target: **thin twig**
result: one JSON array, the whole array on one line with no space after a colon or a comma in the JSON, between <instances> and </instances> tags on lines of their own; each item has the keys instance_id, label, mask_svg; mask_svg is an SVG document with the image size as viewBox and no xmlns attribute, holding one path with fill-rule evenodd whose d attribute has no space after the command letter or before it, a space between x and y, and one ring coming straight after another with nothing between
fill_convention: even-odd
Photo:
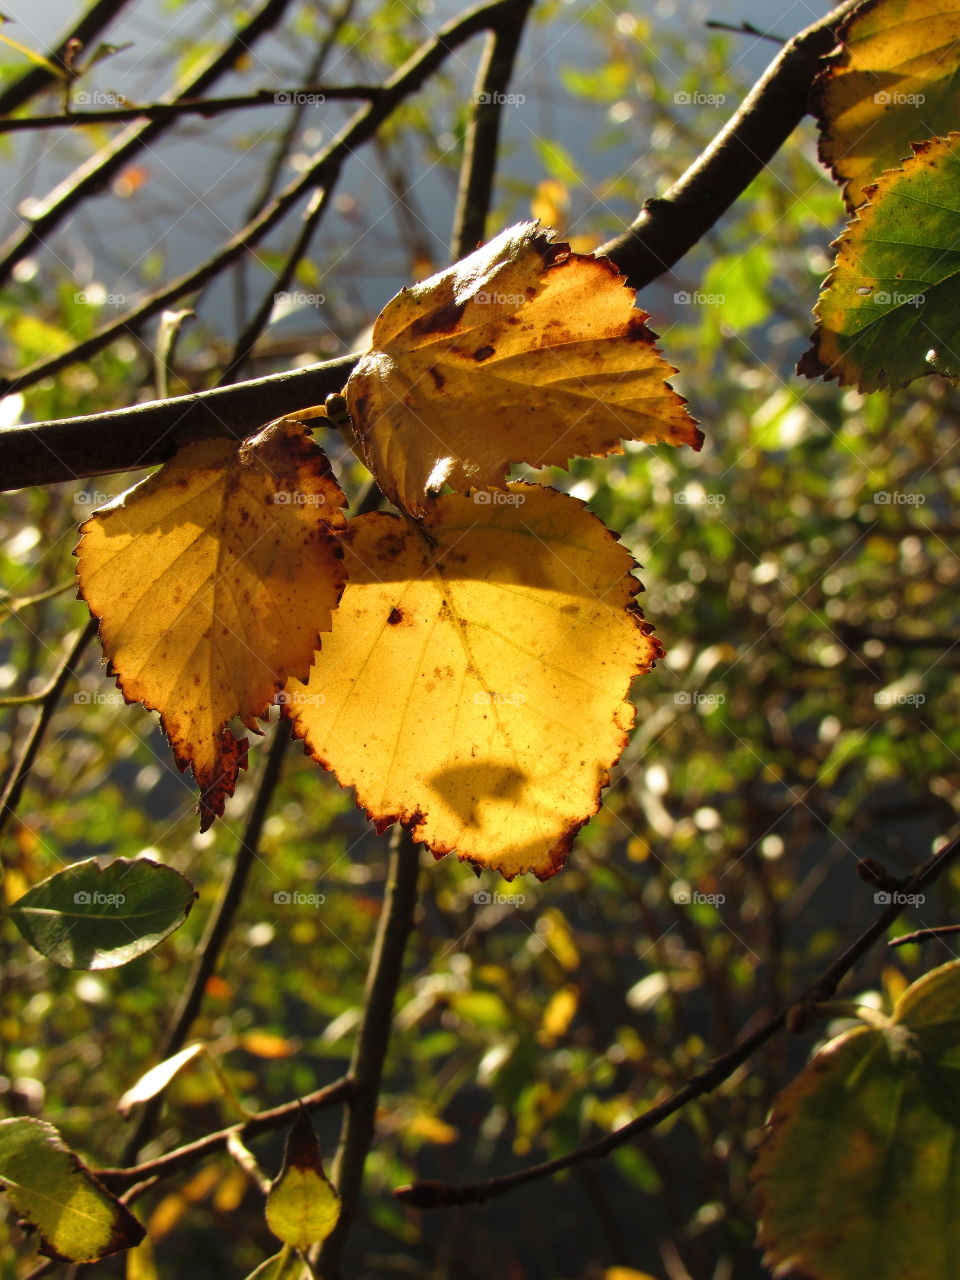
<instances>
[{"instance_id":1,"label":"thin twig","mask_svg":"<svg viewBox=\"0 0 960 1280\"><path fill-rule=\"evenodd\" d=\"M126 1167L113 1167L92 1170L98 1180L115 1192L131 1187L144 1180L167 1176L194 1165L227 1145L231 1135L236 1134L245 1140L281 1127L296 1117L302 1107L311 1110L332 1107L348 1100L354 1093L354 1083L348 1075L310 1094L273 1108L259 1112L246 1120L212 1133L139 1164Z\"/></svg>"},{"instance_id":2,"label":"thin twig","mask_svg":"<svg viewBox=\"0 0 960 1280\"><path fill-rule=\"evenodd\" d=\"M820 1004L831 999L844 976L904 910L906 896L931 883L960 857L960 837L955 838L903 882L902 893L878 915L877 919L819 976L793 1004L786 1006L664 1100L603 1138L580 1147L563 1156L502 1176L460 1186L424 1181L394 1190L395 1197L422 1210L482 1202L585 1161L604 1157L638 1135L653 1128L692 1101L712 1091L733 1074L752 1054L785 1026L802 1030Z\"/></svg>"},{"instance_id":3,"label":"thin twig","mask_svg":"<svg viewBox=\"0 0 960 1280\"><path fill-rule=\"evenodd\" d=\"M71 29L46 55L47 62L66 68L65 55L68 47L84 46L97 37L109 23L125 6L128 0L96 0ZM33 66L0 92L0 115L6 115L20 107L33 97L47 89L60 83L49 70L41 66Z\"/></svg>"},{"instance_id":4,"label":"thin twig","mask_svg":"<svg viewBox=\"0 0 960 1280\"><path fill-rule=\"evenodd\" d=\"M34 722L19 758L0 797L0 835L14 815L44 735L67 683L74 673L74 669L84 651L97 632L98 623L96 619L91 619L79 634L44 693L39 714Z\"/></svg>"},{"instance_id":5,"label":"thin twig","mask_svg":"<svg viewBox=\"0 0 960 1280\"><path fill-rule=\"evenodd\" d=\"M398 826L392 838L384 901L366 982L363 1018L354 1048L349 1074L355 1082L356 1090L344 1118L339 1147L332 1166L331 1179L340 1194L342 1206L337 1226L321 1247L310 1252L325 1280L338 1280L343 1247L351 1227L362 1182L364 1164L373 1139L383 1068L393 1022L395 998L400 981L406 944L413 927L417 898L419 851L407 832Z\"/></svg>"},{"instance_id":6,"label":"thin twig","mask_svg":"<svg viewBox=\"0 0 960 1280\"><path fill-rule=\"evenodd\" d=\"M211 99L188 99L139 105L126 105L94 111L86 111L0 120L0 134L55 128L100 125L140 120L167 121L185 116L196 115L206 118L246 108L300 104L303 99L315 99L303 105L321 105L325 101L375 100L382 91L379 87L360 85L305 85L295 88L258 90L251 94Z\"/></svg>"},{"instance_id":7,"label":"thin twig","mask_svg":"<svg viewBox=\"0 0 960 1280\"><path fill-rule=\"evenodd\" d=\"M474 98L466 134L464 154L460 172L450 257L456 261L471 253L484 238L486 222L492 200L493 185L497 164L502 116L518 49L533 0L520 0L489 34L476 78Z\"/></svg>"},{"instance_id":8,"label":"thin twig","mask_svg":"<svg viewBox=\"0 0 960 1280\"><path fill-rule=\"evenodd\" d=\"M838 27L864 0L847 1L789 41L718 135L663 197L648 199L631 228L596 251L611 258L634 288L639 290L671 268L702 238L770 161L807 112L811 85L823 66L823 59L836 45Z\"/></svg>"},{"instance_id":9,"label":"thin twig","mask_svg":"<svg viewBox=\"0 0 960 1280\"><path fill-rule=\"evenodd\" d=\"M722 31L734 34L743 34L770 41L782 46L786 43L786 39L758 28L752 23L745 20L738 24L734 24L718 20L707 20L704 25L709 29Z\"/></svg>"},{"instance_id":10,"label":"thin twig","mask_svg":"<svg viewBox=\"0 0 960 1280\"><path fill-rule=\"evenodd\" d=\"M386 82L381 96L359 111L348 126L324 149L298 179L289 184L262 213L256 216L202 264L152 294L137 307L59 355L34 365L11 377L0 379L0 396L28 387L78 361L89 359L120 336L138 328L146 319L208 283L262 240L307 194L334 181L341 166L372 136L406 98L414 94L460 44L496 24L516 0L497 0L473 9L447 25Z\"/></svg>"},{"instance_id":11,"label":"thin twig","mask_svg":"<svg viewBox=\"0 0 960 1280\"><path fill-rule=\"evenodd\" d=\"M130 159L160 135L170 124L171 120L150 120L141 125L133 125L74 171L41 202L36 204L28 228L4 248L4 256L0 266L0 283L6 282L17 263L27 256L86 198L103 190L113 176L129 163ZM196 99L221 77L234 69L239 58L249 53L251 45L279 21L292 0L267 0L262 8L240 27L224 47L204 60L197 71L170 92L170 100Z\"/></svg>"},{"instance_id":12,"label":"thin twig","mask_svg":"<svg viewBox=\"0 0 960 1280\"><path fill-rule=\"evenodd\" d=\"M214 973L243 895L251 867L257 856L264 822L281 775L285 753L290 741L289 723L283 719L277 724L274 735L229 878L224 885L219 901L208 921L206 930L197 952L192 972L167 1034L158 1052L158 1061L165 1061L183 1047L201 1005L209 979ZM146 1103L135 1128L124 1148L123 1163L130 1163L150 1136L163 1103L162 1091Z\"/></svg>"},{"instance_id":13,"label":"thin twig","mask_svg":"<svg viewBox=\"0 0 960 1280\"><path fill-rule=\"evenodd\" d=\"M922 929L907 934L901 935L889 941L888 946L892 948L911 943L921 943L928 940L952 936L960 933L960 924L949 925Z\"/></svg>"}]
</instances>

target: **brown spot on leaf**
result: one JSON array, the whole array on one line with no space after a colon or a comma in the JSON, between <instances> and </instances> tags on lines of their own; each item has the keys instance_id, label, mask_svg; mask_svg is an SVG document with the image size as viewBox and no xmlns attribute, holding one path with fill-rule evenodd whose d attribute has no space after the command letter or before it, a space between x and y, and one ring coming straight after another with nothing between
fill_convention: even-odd
<instances>
[{"instance_id":1,"label":"brown spot on leaf","mask_svg":"<svg viewBox=\"0 0 960 1280\"><path fill-rule=\"evenodd\" d=\"M474 360L479 363L485 361L495 354L495 348L489 345L485 345L476 349L473 354Z\"/></svg>"},{"instance_id":2,"label":"brown spot on leaf","mask_svg":"<svg viewBox=\"0 0 960 1280\"><path fill-rule=\"evenodd\" d=\"M401 610L395 607L394 607L389 615L387 620L388 625L395 626L401 622L404 616Z\"/></svg>"}]
</instances>

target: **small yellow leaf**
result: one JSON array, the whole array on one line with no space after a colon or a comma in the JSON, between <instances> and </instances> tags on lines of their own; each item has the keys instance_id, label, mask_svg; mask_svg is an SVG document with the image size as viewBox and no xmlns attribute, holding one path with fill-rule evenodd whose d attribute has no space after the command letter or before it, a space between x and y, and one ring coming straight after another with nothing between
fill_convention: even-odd
<instances>
[{"instance_id":1,"label":"small yellow leaf","mask_svg":"<svg viewBox=\"0 0 960 1280\"><path fill-rule=\"evenodd\" d=\"M343 589L344 573L337 533L344 525L344 499L325 458L302 425L280 419L243 444L217 438L187 445L162 469L87 519L77 551L81 594L99 621L102 645L126 699L158 711L180 768L191 767L201 791L202 828L222 813L246 759L246 739L238 741L226 726L235 715L252 731L289 674L305 674Z\"/></svg>"},{"instance_id":2,"label":"small yellow leaf","mask_svg":"<svg viewBox=\"0 0 960 1280\"><path fill-rule=\"evenodd\" d=\"M561 912L555 908L547 908L542 914L538 922L537 931L542 938L548 950L566 971L573 971L580 966L580 956L571 929Z\"/></svg>"},{"instance_id":3,"label":"small yellow leaf","mask_svg":"<svg viewBox=\"0 0 960 1280\"><path fill-rule=\"evenodd\" d=\"M609 260L574 254L533 222L515 225L453 267L395 296L375 321L371 348L352 371L346 390L356 451L392 502L414 514L423 514L428 493L448 484L460 492L502 487L511 463L524 462L536 467L566 464L573 456L602 456L622 452L621 439L701 446L702 436L666 379L676 370L659 356L645 313L634 308L635 296Z\"/></svg>"},{"instance_id":4,"label":"small yellow leaf","mask_svg":"<svg viewBox=\"0 0 960 1280\"><path fill-rule=\"evenodd\" d=\"M240 1038L240 1046L248 1052L256 1056L267 1059L277 1059L289 1057L296 1053L297 1047L295 1042L278 1035L256 1031L252 1031L243 1034Z\"/></svg>"},{"instance_id":5,"label":"small yellow leaf","mask_svg":"<svg viewBox=\"0 0 960 1280\"><path fill-rule=\"evenodd\" d=\"M131 1088L126 1091L117 1102L117 1108L121 1115L127 1116L134 1106L147 1101L161 1092L187 1063L206 1051L202 1043L197 1042L190 1045L171 1057L151 1068L140 1077Z\"/></svg>"},{"instance_id":6,"label":"small yellow leaf","mask_svg":"<svg viewBox=\"0 0 960 1280\"><path fill-rule=\"evenodd\" d=\"M350 582L306 685L291 680L284 708L315 759L356 790L358 802L381 830L400 820L439 857L446 852L497 870L508 879L530 870L543 880L559 870L579 828L597 811L609 771L624 747L635 713L626 698L633 676L648 670L663 652L633 601L639 586L630 554L578 499L539 486L514 484L497 504L481 504L453 494L438 499L422 526L382 512L355 518L344 538Z\"/></svg>"},{"instance_id":7,"label":"small yellow leaf","mask_svg":"<svg viewBox=\"0 0 960 1280\"><path fill-rule=\"evenodd\" d=\"M537 1034L538 1042L545 1047L553 1046L566 1032L576 1012L579 1000L579 992L576 987L566 986L554 992L545 1008Z\"/></svg>"},{"instance_id":8,"label":"small yellow leaf","mask_svg":"<svg viewBox=\"0 0 960 1280\"><path fill-rule=\"evenodd\" d=\"M152 1243L149 1238L145 1238L138 1247L129 1251L125 1256L126 1267L125 1280L160 1280L156 1265L155 1257Z\"/></svg>"},{"instance_id":9,"label":"small yellow leaf","mask_svg":"<svg viewBox=\"0 0 960 1280\"><path fill-rule=\"evenodd\" d=\"M267 1197L266 1217L269 1228L284 1243L302 1250L326 1238L335 1227L340 1215L340 1198L324 1173L315 1134L306 1111L302 1109L288 1135L282 1168Z\"/></svg>"}]
</instances>

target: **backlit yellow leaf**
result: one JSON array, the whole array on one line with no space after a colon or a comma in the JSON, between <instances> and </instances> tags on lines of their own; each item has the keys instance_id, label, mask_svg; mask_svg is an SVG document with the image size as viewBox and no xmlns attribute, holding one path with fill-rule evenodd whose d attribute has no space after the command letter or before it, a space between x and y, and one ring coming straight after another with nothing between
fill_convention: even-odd
<instances>
[{"instance_id":1,"label":"backlit yellow leaf","mask_svg":"<svg viewBox=\"0 0 960 1280\"><path fill-rule=\"evenodd\" d=\"M217 438L188 445L159 471L86 520L77 552L81 594L99 621L102 646L126 699L158 711L181 770L189 765L201 790L202 827L220 815L246 759L246 739L238 740L226 725L235 715L252 731L289 674L305 674L343 589L344 573L337 533L344 525L344 496L332 477L325 456L300 425L280 419L243 444Z\"/></svg>"},{"instance_id":2,"label":"backlit yellow leaf","mask_svg":"<svg viewBox=\"0 0 960 1280\"><path fill-rule=\"evenodd\" d=\"M303 1250L327 1237L339 1219L341 1206L339 1196L325 1175L315 1134L306 1111L301 1111L288 1136L282 1169L267 1196L266 1217L269 1228L284 1243Z\"/></svg>"},{"instance_id":3,"label":"backlit yellow leaf","mask_svg":"<svg viewBox=\"0 0 960 1280\"><path fill-rule=\"evenodd\" d=\"M545 1008L537 1034L538 1043L546 1047L554 1045L566 1032L578 1006L579 994L577 987L567 986L554 992Z\"/></svg>"},{"instance_id":4,"label":"backlit yellow leaf","mask_svg":"<svg viewBox=\"0 0 960 1280\"><path fill-rule=\"evenodd\" d=\"M375 321L371 350L362 357L348 380L346 395L355 434L355 448L391 501L415 514L423 513L428 493L448 484L458 491L502 487L511 463L522 462L538 467L564 465L574 456L601 456L622 452L621 439L700 446L702 439L681 398L665 381L676 370L659 356L645 313L634 308L634 295L609 260L578 255L533 223L516 224L452 268L398 294Z\"/></svg>"},{"instance_id":5,"label":"backlit yellow leaf","mask_svg":"<svg viewBox=\"0 0 960 1280\"><path fill-rule=\"evenodd\" d=\"M290 681L284 707L314 758L356 790L358 802L381 830L399 820L438 857L454 850L460 858L496 869L508 879L530 870L543 880L559 869L578 829L597 811L609 771L623 749L635 712L626 698L633 676L650 668L662 651L633 600L639 588L630 554L578 499L539 486L514 484L494 504L450 494L437 500L421 527L396 515L370 514L351 521L345 539L349 584L306 685Z\"/></svg>"},{"instance_id":6,"label":"backlit yellow leaf","mask_svg":"<svg viewBox=\"0 0 960 1280\"><path fill-rule=\"evenodd\" d=\"M960 1L951 0L876 0L858 7L841 30L837 61L820 75L813 95L821 129L820 156L844 187L848 206L855 209L865 199L864 187L911 155L911 144L957 128L958 111L957 76L960 71Z\"/></svg>"}]
</instances>

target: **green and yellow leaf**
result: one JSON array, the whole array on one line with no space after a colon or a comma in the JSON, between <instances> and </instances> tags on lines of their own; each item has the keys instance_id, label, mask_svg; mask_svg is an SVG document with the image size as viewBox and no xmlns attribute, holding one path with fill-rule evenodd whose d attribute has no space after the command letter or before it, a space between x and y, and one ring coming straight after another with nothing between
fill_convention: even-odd
<instances>
[{"instance_id":1,"label":"green and yellow leaf","mask_svg":"<svg viewBox=\"0 0 960 1280\"><path fill-rule=\"evenodd\" d=\"M331 1233L339 1220L341 1204L338 1194L327 1178L323 1169L318 1142L306 1110L302 1109L288 1135L281 1172L269 1190L266 1206L266 1217L269 1228L282 1242L302 1251L323 1240Z\"/></svg>"}]
</instances>

